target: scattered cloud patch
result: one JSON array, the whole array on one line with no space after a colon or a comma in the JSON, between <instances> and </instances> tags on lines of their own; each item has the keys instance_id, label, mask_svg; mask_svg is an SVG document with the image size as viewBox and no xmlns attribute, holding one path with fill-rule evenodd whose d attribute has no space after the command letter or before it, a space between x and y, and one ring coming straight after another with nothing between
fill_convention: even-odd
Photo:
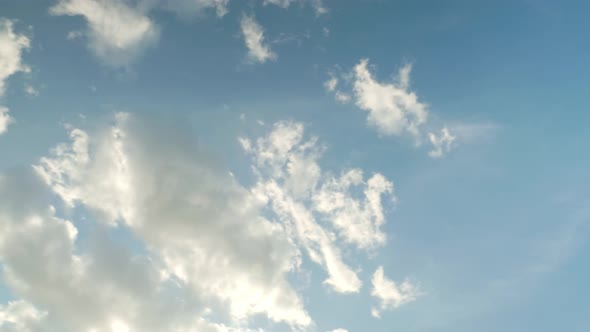
<instances>
[{"instance_id":1,"label":"scattered cloud patch","mask_svg":"<svg viewBox=\"0 0 590 332\"><path fill-rule=\"evenodd\" d=\"M159 28L148 15L147 10L141 7L132 5L126 1L110 0L61 0L49 10L52 15L82 16L86 21L87 29L84 33L89 42L89 47L98 58L108 65L116 67L124 67L133 62L146 48L155 44L159 37ZM68 38L76 37L76 35L68 35Z\"/></svg>"},{"instance_id":2,"label":"scattered cloud patch","mask_svg":"<svg viewBox=\"0 0 590 332\"><path fill-rule=\"evenodd\" d=\"M31 69L22 62L22 52L30 48L30 40L25 34L19 34L14 31L14 21L2 18L0 18L0 97L2 97L5 92L7 79L11 76L19 72L29 72Z\"/></svg>"},{"instance_id":3,"label":"scattered cloud patch","mask_svg":"<svg viewBox=\"0 0 590 332\"><path fill-rule=\"evenodd\" d=\"M259 63L264 63L268 61L274 60L278 57L270 48L265 41L264 31L261 25L255 20L254 16L244 14L241 19L241 30L247 49L248 49L247 58L250 62Z\"/></svg>"},{"instance_id":4,"label":"scattered cloud patch","mask_svg":"<svg viewBox=\"0 0 590 332\"><path fill-rule=\"evenodd\" d=\"M445 153L449 152L453 146L453 144L456 139L456 137L452 135L447 127L443 127L441 130L439 136L434 133L429 133L429 140L433 147L431 151L429 151L429 156L433 158L438 158L442 157Z\"/></svg>"},{"instance_id":5,"label":"scattered cloud patch","mask_svg":"<svg viewBox=\"0 0 590 332\"><path fill-rule=\"evenodd\" d=\"M392 82L380 82L372 73L368 59L362 59L354 67L351 73L342 74L342 82L349 87L349 93L338 87L341 81L331 73L329 79L324 84L326 90L333 93L336 100L341 103L346 103L353 101L358 108L367 112L367 124L373 128L382 136L410 136L418 147L426 138L433 145L433 149L429 152L430 157L438 158L451 149L456 138L451 129L444 127L439 135L427 130L429 115L428 105L419 99L416 93L410 90L410 77L412 69L412 64L406 64L399 69L396 79Z\"/></svg>"},{"instance_id":6,"label":"scattered cloud patch","mask_svg":"<svg viewBox=\"0 0 590 332\"><path fill-rule=\"evenodd\" d=\"M345 261L338 243L348 243L362 250L377 248L385 243L386 237L380 228L385 222L382 200L385 196L387 206L393 202L393 184L380 174L374 174L365 181L362 169L343 170L338 177L323 170L319 163L324 150L316 137L305 138L303 124L289 121L283 121L274 124L269 134L254 141L246 139L240 140L242 147L253 159L253 169L259 180L253 189L253 194L266 204L278 219L290 229L296 243L306 252L309 259L323 267L329 277L323 282L337 292L344 293L358 292L362 284L356 273Z\"/></svg>"},{"instance_id":7,"label":"scattered cloud patch","mask_svg":"<svg viewBox=\"0 0 590 332\"><path fill-rule=\"evenodd\" d=\"M373 317L380 318L381 313L386 310L393 310L405 304L415 301L421 293L417 286L414 285L407 280L400 285L398 285L384 275L383 267L378 267L371 280L372 284L371 296L378 301L378 305L372 308L371 313Z\"/></svg>"},{"instance_id":8,"label":"scattered cloud patch","mask_svg":"<svg viewBox=\"0 0 590 332\"><path fill-rule=\"evenodd\" d=\"M14 120L10 117L9 113L9 109L5 107L0 105L0 135L1 135L7 131L8 127Z\"/></svg>"}]
</instances>

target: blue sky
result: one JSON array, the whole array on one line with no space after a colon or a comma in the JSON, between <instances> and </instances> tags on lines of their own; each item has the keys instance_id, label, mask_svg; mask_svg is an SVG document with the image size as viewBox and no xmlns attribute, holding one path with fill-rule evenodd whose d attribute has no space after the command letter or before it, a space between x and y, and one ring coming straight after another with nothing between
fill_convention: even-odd
<instances>
[{"instance_id":1,"label":"blue sky","mask_svg":"<svg viewBox=\"0 0 590 332\"><path fill-rule=\"evenodd\" d=\"M587 3L582 1L505 1L251 0L19 0L0 3L0 331L188 332L193 331L525 331L589 331L588 244L590 156L587 152L590 84Z\"/></svg>"}]
</instances>

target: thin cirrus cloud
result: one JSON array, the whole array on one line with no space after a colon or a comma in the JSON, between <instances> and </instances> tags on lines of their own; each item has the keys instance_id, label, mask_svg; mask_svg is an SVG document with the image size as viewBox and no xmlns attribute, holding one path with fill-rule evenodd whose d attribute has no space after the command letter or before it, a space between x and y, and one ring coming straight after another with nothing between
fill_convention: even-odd
<instances>
[{"instance_id":1,"label":"thin cirrus cloud","mask_svg":"<svg viewBox=\"0 0 590 332\"><path fill-rule=\"evenodd\" d=\"M30 48L30 40L26 35L15 32L14 27L14 21L2 18L0 18L0 99L4 94L6 89L7 81L10 77L17 73L22 72L26 73L30 71L29 67L23 63L22 58L23 52ZM13 118L9 114L9 108L0 105L0 135L7 131L9 124L13 122Z\"/></svg>"},{"instance_id":2,"label":"thin cirrus cloud","mask_svg":"<svg viewBox=\"0 0 590 332\"><path fill-rule=\"evenodd\" d=\"M265 42L264 30L260 24L258 23L253 15L243 14L240 23L240 25L243 38L248 51L247 54L247 60L252 63L260 63L260 64L277 59L277 55L271 49L269 45Z\"/></svg>"}]
</instances>

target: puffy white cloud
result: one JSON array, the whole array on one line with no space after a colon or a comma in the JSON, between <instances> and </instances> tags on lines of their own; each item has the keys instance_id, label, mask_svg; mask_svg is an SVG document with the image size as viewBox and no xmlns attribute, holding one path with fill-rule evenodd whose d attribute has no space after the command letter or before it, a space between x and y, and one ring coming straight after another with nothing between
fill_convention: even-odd
<instances>
[{"instance_id":1,"label":"puffy white cloud","mask_svg":"<svg viewBox=\"0 0 590 332\"><path fill-rule=\"evenodd\" d=\"M383 135L400 135L407 132L419 139L420 133L420 126L424 124L428 117L428 112L427 105L419 101L416 94L408 90L409 76L411 69L411 65L406 65L400 69L399 80L397 83L381 83L374 78L368 67L369 63L368 59L362 59L354 68L354 78L353 87L357 106L369 113L367 119L369 124L377 129L378 132Z\"/></svg>"},{"instance_id":2,"label":"puffy white cloud","mask_svg":"<svg viewBox=\"0 0 590 332\"><path fill-rule=\"evenodd\" d=\"M252 15L243 15L241 19L241 30L247 49L248 49L247 58L250 62L264 63L270 60L274 60L278 57L265 42L264 30Z\"/></svg>"},{"instance_id":3,"label":"puffy white cloud","mask_svg":"<svg viewBox=\"0 0 590 332\"><path fill-rule=\"evenodd\" d=\"M381 200L381 195L391 195L393 190L392 184L379 174L374 174L365 185L361 169L355 169L344 172L340 177L335 177L323 171L318 163L324 149L317 141L317 138L304 139L304 128L301 123L289 122L277 122L267 136L257 139L255 143L242 139L242 145L254 158L254 170L258 177L258 182L253 191L261 201L267 203L276 216L289 227L297 241L306 251L310 259L324 268L329 276L324 282L338 292L347 293L358 292L362 284L355 272L344 261L337 240L352 244L362 249L378 247L385 242L385 235L379 230L384 221ZM364 185L364 199L355 197L352 190Z\"/></svg>"},{"instance_id":4,"label":"puffy white cloud","mask_svg":"<svg viewBox=\"0 0 590 332\"><path fill-rule=\"evenodd\" d=\"M362 59L354 67L352 73L342 75L342 82L349 85L352 95L337 88L340 82L336 76L330 75L330 79L324 83L326 90L334 93L335 99L341 103L347 103L354 99L355 104L361 109L368 112L367 121L369 126L375 128L380 135L387 136L396 136L411 135L417 146L421 144L425 137L429 140L433 147L429 154L432 158L439 158L451 150L457 137L452 133L453 129L445 127L441 129L440 135L430 132L426 128L429 116L428 105L420 101L416 93L410 90L410 76L412 69L412 64L407 64L401 67L394 82L381 82L376 79L371 71L368 59Z\"/></svg>"},{"instance_id":5,"label":"puffy white cloud","mask_svg":"<svg viewBox=\"0 0 590 332\"><path fill-rule=\"evenodd\" d=\"M429 156L433 158L439 158L443 156L447 152L451 150L453 143L456 139L456 137L452 135L447 127L443 127L441 130L440 135L437 135L433 133L429 133L429 139L433 147L433 149L429 152Z\"/></svg>"},{"instance_id":6,"label":"puffy white cloud","mask_svg":"<svg viewBox=\"0 0 590 332\"><path fill-rule=\"evenodd\" d=\"M127 228L145 244L154 260L162 266L149 268L164 276L164 280L173 283L218 314L227 314L236 325L247 321L251 316L260 314L275 322L283 322L294 327L306 327L312 323L299 297L287 280L287 274L297 269L299 264L298 252L290 241L283 226L259 216L259 203L251 194L203 153L186 141L176 128L161 129L120 113L112 127L105 131L91 135L75 128L71 133L72 143L58 146L51 157L42 159L36 170L58 195L69 204L82 206L92 211L107 225L116 225ZM130 326L141 327L141 331L153 331L131 313L117 318ZM203 304L195 306L205 310Z\"/></svg>"},{"instance_id":7,"label":"puffy white cloud","mask_svg":"<svg viewBox=\"0 0 590 332\"><path fill-rule=\"evenodd\" d=\"M0 135L4 133L7 129L9 125L14 120L10 117L9 113L9 109L5 107L0 105Z\"/></svg>"},{"instance_id":8,"label":"puffy white cloud","mask_svg":"<svg viewBox=\"0 0 590 332\"><path fill-rule=\"evenodd\" d=\"M157 26L148 15L145 8L134 6L127 1L115 0L60 0L57 4L51 8L51 14L58 15L81 16L85 18L88 27L86 34L89 41L89 47L97 57L109 65L116 66L126 66L138 57L144 49L154 44L159 36L159 30Z\"/></svg>"},{"instance_id":9,"label":"puffy white cloud","mask_svg":"<svg viewBox=\"0 0 590 332\"><path fill-rule=\"evenodd\" d=\"M379 318L382 311L395 309L405 304L415 301L421 294L418 288L407 280L406 280L399 286L393 281L387 278L384 274L383 267L378 267L372 278L372 285L371 296L375 298L378 302L378 306L373 308L371 312L372 316Z\"/></svg>"},{"instance_id":10,"label":"puffy white cloud","mask_svg":"<svg viewBox=\"0 0 590 332\"><path fill-rule=\"evenodd\" d=\"M30 47L30 39L25 35L16 33L14 30L14 22L8 19L0 18L0 97L4 94L6 86L6 80L11 76L19 72L28 72L31 70L22 61L22 52Z\"/></svg>"}]
</instances>

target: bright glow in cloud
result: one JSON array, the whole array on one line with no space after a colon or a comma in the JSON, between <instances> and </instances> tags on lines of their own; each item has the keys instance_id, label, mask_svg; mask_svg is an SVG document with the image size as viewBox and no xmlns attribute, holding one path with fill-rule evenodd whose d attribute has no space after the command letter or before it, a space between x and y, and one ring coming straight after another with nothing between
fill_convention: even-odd
<instances>
[{"instance_id":1,"label":"bright glow in cloud","mask_svg":"<svg viewBox=\"0 0 590 332\"><path fill-rule=\"evenodd\" d=\"M379 318L382 311L395 309L405 304L415 301L417 298L421 294L418 288L407 280L398 286L395 282L387 278L384 274L383 267L379 267L372 276L372 286L371 295L379 302L378 306L373 308L371 312L372 316Z\"/></svg>"},{"instance_id":2,"label":"bright glow in cloud","mask_svg":"<svg viewBox=\"0 0 590 332\"><path fill-rule=\"evenodd\" d=\"M264 30L252 15L243 15L241 19L241 29L245 44L248 50L247 59L252 62L264 63L270 60L275 60L277 56L264 41Z\"/></svg>"},{"instance_id":3,"label":"bright glow in cloud","mask_svg":"<svg viewBox=\"0 0 590 332\"><path fill-rule=\"evenodd\" d=\"M266 203L283 223L287 224L311 260L324 268L329 276L324 282L338 292L347 293L358 292L361 286L361 282L353 269L346 264L332 234L334 230L340 239L361 249L378 247L385 242L385 235L379 230L384 221L380 197L392 195L394 186L380 174L374 174L365 184L362 170L354 169L343 172L340 177L335 177L323 171L318 163L324 149L314 137L304 140L304 128L301 123L289 122L279 122L274 125L272 131L265 137L259 138L255 143L242 139L241 143L247 152L253 156L255 173L260 177L254 191L261 201ZM364 199L353 194L354 189L364 186ZM332 228L323 226L319 221L326 221Z\"/></svg>"}]
</instances>

